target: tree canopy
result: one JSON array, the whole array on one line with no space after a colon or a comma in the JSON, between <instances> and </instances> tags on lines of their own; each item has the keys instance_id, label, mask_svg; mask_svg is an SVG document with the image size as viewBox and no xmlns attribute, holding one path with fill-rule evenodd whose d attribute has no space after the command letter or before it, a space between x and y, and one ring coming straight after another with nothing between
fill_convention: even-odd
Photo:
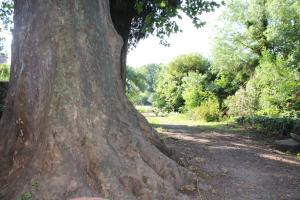
<instances>
[{"instance_id":1,"label":"tree canopy","mask_svg":"<svg viewBox=\"0 0 300 200\"><path fill-rule=\"evenodd\" d=\"M205 58L198 54L190 54L177 57L166 66L157 77L156 93L154 99L154 104L161 108L164 108L169 111L178 111L184 109L185 101L188 100L188 105L192 104L193 105L198 103L189 101L193 99L198 102L202 100L196 100L194 99L200 96L201 85L205 79L205 73L207 72L210 65L209 61ZM193 91L196 90L198 94L191 96L190 85ZM188 91L184 92L186 88Z\"/></svg>"},{"instance_id":2,"label":"tree canopy","mask_svg":"<svg viewBox=\"0 0 300 200\"><path fill-rule=\"evenodd\" d=\"M170 34L182 31L178 25L175 19L181 19L183 14L185 14L192 19L193 24L197 27L204 26L205 22L201 20L200 15L205 12L210 12L221 5L223 2L216 0L110 0L110 5L111 15L116 29L123 38L124 40L128 40L130 46L135 46L138 42L138 41L147 37L152 34L160 38L162 44L168 44L166 39ZM8 28L12 22L11 16L13 13L13 0L4 0L1 5L0 14L0 18Z\"/></svg>"},{"instance_id":3,"label":"tree canopy","mask_svg":"<svg viewBox=\"0 0 300 200\"><path fill-rule=\"evenodd\" d=\"M201 27L205 24L199 16L204 12L210 12L221 5L214 0L191 0L187 1L179 0L135 0L135 9L132 21L130 35L130 44L134 45L141 39L145 39L148 35L153 34L160 38L162 44L167 44L165 39L172 33L182 31L175 20L176 19L181 19L183 13L192 19L193 24L197 27Z\"/></svg>"}]
</instances>

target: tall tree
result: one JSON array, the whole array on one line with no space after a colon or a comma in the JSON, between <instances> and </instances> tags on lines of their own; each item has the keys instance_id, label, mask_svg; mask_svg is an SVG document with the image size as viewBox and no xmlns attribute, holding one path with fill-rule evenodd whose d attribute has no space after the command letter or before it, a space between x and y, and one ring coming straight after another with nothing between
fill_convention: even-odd
<instances>
[{"instance_id":1,"label":"tall tree","mask_svg":"<svg viewBox=\"0 0 300 200\"><path fill-rule=\"evenodd\" d=\"M141 103L143 99L143 93L146 89L147 85L146 83L146 79L145 75L139 72L135 69L132 67L128 67L127 69L126 88L126 94L128 98L134 105L141 104Z\"/></svg>"},{"instance_id":2,"label":"tall tree","mask_svg":"<svg viewBox=\"0 0 300 200\"><path fill-rule=\"evenodd\" d=\"M215 93L218 98L219 104L221 108L225 99L229 96L234 94L240 87L245 85L250 78L254 74L255 68L259 66L259 60L265 50L272 50L273 48L272 42L267 39L267 31L270 19L267 9L267 0L226 0L226 8L222 15L223 25L218 29L219 33L215 39L215 43L213 51L212 71L218 75L211 86L211 90Z\"/></svg>"},{"instance_id":3,"label":"tall tree","mask_svg":"<svg viewBox=\"0 0 300 200\"><path fill-rule=\"evenodd\" d=\"M208 60L202 56L198 54L192 53L193 54L182 55L177 57L166 66L166 68L161 71L159 77L158 75L157 84L155 90L156 94L155 95L154 102L155 106L160 107L158 108L163 108L169 111L181 111L185 105L185 101L182 95L184 88L183 79L189 75L189 73L204 74L208 71L210 64Z\"/></svg>"},{"instance_id":4,"label":"tall tree","mask_svg":"<svg viewBox=\"0 0 300 200\"><path fill-rule=\"evenodd\" d=\"M113 23L116 30L121 36L124 42L122 48L121 57L120 74L123 81L123 85L125 88L126 78L126 59L128 48L133 47L141 40L152 34L155 35L161 39L161 43L167 45L166 37L167 37L172 33L182 31L178 25L175 19L181 19L181 14L184 13L191 18L193 23L197 27L202 27L205 23L198 17L204 12L209 12L220 6L219 0L144 0L110 0L110 10ZM2 3L2 9L0 9L0 19L5 22L6 25L11 22L12 6L12 0L4 0Z\"/></svg>"},{"instance_id":5,"label":"tall tree","mask_svg":"<svg viewBox=\"0 0 300 200\"><path fill-rule=\"evenodd\" d=\"M121 65L122 39L115 30L110 15L109 0L83 0L69 1L53 0L49 1L39 0L14 0L14 11L15 9L12 54L12 61L10 83L6 107L0 123L0 184L0 199L15 199L19 197L30 196L35 199L66 199L83 196L92 197L103 197L111 199L189 199L184 195L177 190L190 179L192 175L158 150L163 150L164 146L148 123L133 107L126 98L119 70Z\"/></svg>"},{"instance_id":6,"label":"tall tree","mask_svg":"<svg viewBox=\"0 0 300 200\"><path fill-rule=\"evenodd\" d=\"M232 115L251 115L256 114L274 116L296 116L295 111L288 107L288 102L295 98L299 87L296 83L299 78L300 50L299 46L300 42L300 11L299 13L300 3L296 0L227 0L226 12L222 16L224 20L224 26L217 37L213 53L213 62L212 67L218 75L212 87L213 91L222 101L229 96L235 94L234 96L228 98L227 103L229 111Z\"/></svg>"}]
</instances>

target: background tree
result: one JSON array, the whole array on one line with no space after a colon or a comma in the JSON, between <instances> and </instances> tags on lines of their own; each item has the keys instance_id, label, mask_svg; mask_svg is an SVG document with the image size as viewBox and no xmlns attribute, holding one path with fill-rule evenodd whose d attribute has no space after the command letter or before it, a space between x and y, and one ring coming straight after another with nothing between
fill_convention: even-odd
<instances>
[{"instance_id":1,"label":"background tree","mask_svg":"<svg viewBox=\"0 0 300 200\"><path fill-rule=\"evenodd\" d=\"M161 65L159 64L148 64L143 66L142 66L136 69L137 71L145 76L147 87L147 91L150 93L154 93L155 86L155 82L158 74L161 69Z\"/></svg>"},{"instance_id":2,"label":"background tree","mask_svg":"<svg viewBox=\"0 0 300 200\"><path fill-rule=\"evenodd\" d=\"M283 56L284 59L288 61L288 67L300 70L300 38L299 39L300 31L300 15L299 8L300 10L300 5L299 1L293 0L286 1L282 0L274 1L276 0L269 0L267 4L266 4L268 12L269 18L270 24L269 22L268 28L266 32L267 38L273 44L273 50L275 53L275 55Z\"/></svg>"},{"instance_id":3,"label":"background tree","mask_svg":"<svg viewBox=\"0 0 300 200\"><path fill-rule=\"evenodd\" d=\"M145 95L143 95L147 87L146 78L144 74L138 72L138 71L131 67L128 67L127 70L126 89L126 94L129 99L132 103L136 105L138 104L142 104L144 96Z\"/></svg>"},{"instance_id":4,"label":"background tree","mask_svg":"<svg viewBox=\"0 0 300 200\"><path fill-rule=\"evenodd\" d=\"M294 118L298 116L297 111L299 114L299 108L293 108L289 107L289 103L295 96L300 89L299 74L295 69L292 69L287 65L288 61L278 58L274 60L271 55L265 52L263 57L262 57L260 66L256 70L254 76L248 81L245 87L241 87L235 94L234 96L230 96L226 101L226 103L229 108L229 114L233 116L245 116L262 115L272 117L285 117Z\"/></svg>"},{"instance_id":5,"label":"background tree","mask_svg":"<svg viewBox=\"0 0 300 200\"><path fill-rule=\"evenodd\" d=\"M147 65L141 66L137 68L128 67L127 70L126 91L126 93L130 101L135 105L151 105L153 101L153 99L155 83L159 70L160 72L161 66L157 64L149 64Z\"/></svg>"},{"instance_id":6,"label":"background tree","mask_svg":"<svg viewBox=\"0 0 300 200\"><path fill-rule=\"evenodd\" d=\"M214 72L218 74L215 86L222 86L220 87L214 87L219 95L223 93L223 97L231 96L226 100L226 104L229 108L229 112L234 116L257 115L263 115L276 117L283 116L290 117L297 116L296 111L288 108L289 101L294 98L299 88L298 82L299 82L299 37L299 22L300 16L298 11L300 7L298 1L293 0L287 1L259 0L241 1L229 0L223 17L225 24L223 30L216 39L213 55L212 67Z\"/></svg>"},{"instance_id":7,"label":"background tree","mask_svg":"<svg viewBox=\"0 0 300 200\"><path fill-rule=\"evenodd\" d=\"M201 74L205 74L209 68L210 64L207 59L198 54L190 54L186 55L179 56L169 63L161 73L157 81L155 101L155 105L161 108L165 107L164 108L169 111L178 111L184 107L185 101L182 94L184 90L184 85L183 83L184 77L188 77L190 73Z\"/></svg>"},{"instance_id":8,"label":"background tree","mask_svg":"<svg viewBox=\"0 0 300 200\"><path fill-rule=\"evenodd\" d=\"M209 95L209 93L206 89L204 83L205 85L205 80L206 76L207 75L199 73L191 72L187 76L183 78L183 82L182 87L184 88L182 94L185 104L185 109L187 110L191 110L196 107L201 105L202 102L208 99Z\"/></svg>"}]
</instances>

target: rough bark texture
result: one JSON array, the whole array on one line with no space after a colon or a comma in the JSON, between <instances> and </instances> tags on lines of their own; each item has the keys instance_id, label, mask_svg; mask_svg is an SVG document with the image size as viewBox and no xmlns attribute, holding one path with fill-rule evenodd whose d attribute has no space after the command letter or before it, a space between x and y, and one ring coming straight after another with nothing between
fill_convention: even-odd
<instances>
[{"instance_id":1,"label":"rough bark texture","mask_svg":"<svg viewBox=\"0 0 300 200\"><path fill-rule=\"evenodd\" d=\"M133 107L126 98L120 77L121 51L123 43L121 38L114 29L109 13L109 0L53 0L49 1L39 0L15 0L14 35L12 53L12 73L7 100L7 105L0 124L0 184L0 199L15 199L31 191L34 199L66 199L78 197L100 197L113 200L154 199L187 199L177 191L185 182L189 180L190 174L159 151L157 147L163 149L163 145L153 130L146 121Z\"/></svg>"}]
</instances>

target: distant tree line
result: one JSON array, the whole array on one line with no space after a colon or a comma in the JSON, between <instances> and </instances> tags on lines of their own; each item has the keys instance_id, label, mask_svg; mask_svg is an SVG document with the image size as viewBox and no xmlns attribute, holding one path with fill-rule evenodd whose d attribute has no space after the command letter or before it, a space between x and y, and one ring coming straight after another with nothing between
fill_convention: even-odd
<instances>
[{"instance_id":1,"label":"distant tree line","mask_svg":"<svg viewBox=\"0 0 300 200\"><path fill-rule=\"evenodd\" d=\"M228 117L257 116L299 118L300 109L300 32L300 3L296 0L227 0L226 9L222 17L223 26L219 28L219 33L216 37L211 59L207 59L198 54L181 55L166 65L150 65L139 68L128 70L127 93L130 99L136 104L151 104L160 109L170 112L182 112L189 113L193 118L211 121L221 120ZM139 81L132 79L139 76Z\"/></svg>"}]
</instances>

